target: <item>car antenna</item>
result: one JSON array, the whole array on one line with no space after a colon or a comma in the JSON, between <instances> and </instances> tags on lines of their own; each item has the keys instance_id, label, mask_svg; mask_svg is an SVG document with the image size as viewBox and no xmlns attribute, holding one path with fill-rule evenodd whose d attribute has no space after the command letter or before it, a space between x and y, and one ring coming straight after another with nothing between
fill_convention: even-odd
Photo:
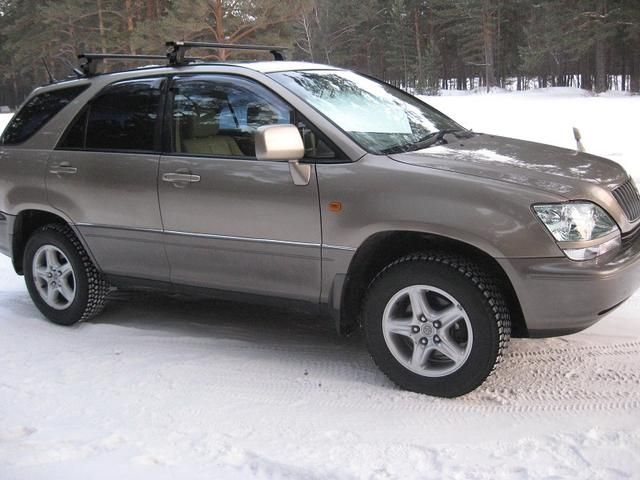
<instances>
[{"instance_id":1,"label":"car antenna","mask_svg":"<svg viewBox=\"0 0 640 480\"><path fill-rule=\"evenodd\" d=\"M51 72L44 57L41 57L41 60L47 73L49 79L49 83L52 84L56 82L56 81Z\"/></svg>"}]
</instances>

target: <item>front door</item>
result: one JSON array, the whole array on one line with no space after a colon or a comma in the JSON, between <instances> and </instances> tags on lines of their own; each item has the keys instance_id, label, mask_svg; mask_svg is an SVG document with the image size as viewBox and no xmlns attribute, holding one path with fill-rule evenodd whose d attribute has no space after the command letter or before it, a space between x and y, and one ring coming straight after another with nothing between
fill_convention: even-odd
<instances>
[{"instance_id":1,"label":"front door","mask_svg":"<svg viewBox=\"0 0 640 480\"><path fill-rule=\"evenodd\" d=\"M291 123L293 114L291 108L264 87L254 81L232 75L194 75L175 78L170 89L172 100L170 108L170 152L160 159L159 198L165 233L165 245L171 268L171 278L174 283L318 302L321 279L321 238L319 206L315 167L308 185L298 186L293 183L287 162L258 161L255 157L254 136L256 129L261 125Z\"/></svg>"}]
</instances>

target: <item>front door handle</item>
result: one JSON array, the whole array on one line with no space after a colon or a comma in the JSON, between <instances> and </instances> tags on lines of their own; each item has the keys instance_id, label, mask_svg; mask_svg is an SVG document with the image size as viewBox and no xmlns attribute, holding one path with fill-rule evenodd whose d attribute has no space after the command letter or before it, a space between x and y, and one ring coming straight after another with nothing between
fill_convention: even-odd
<instances>
[{"instance_id":1,"label":"front door handle","mask_svg":"<svg viewBox=\"0 0 640 480\"><path fill-rule=\"evenodd\" d=\"M162 175L162 180L171 183L195 183L200 182L201 178L199 175L188 174L180 173L167 173Z\"/></svg>"},{"instance_id":2,"label":"front door handle","mask_svg":"<svg viewBox=\"0 0 640 480\"><path fill-rule=\"evenodd\" d=\"M48 171L52 174L76 174L78 170L77 168L72 166L66 162L64 162L58 165L52 165Z\"/></svg>"}]
</instances>

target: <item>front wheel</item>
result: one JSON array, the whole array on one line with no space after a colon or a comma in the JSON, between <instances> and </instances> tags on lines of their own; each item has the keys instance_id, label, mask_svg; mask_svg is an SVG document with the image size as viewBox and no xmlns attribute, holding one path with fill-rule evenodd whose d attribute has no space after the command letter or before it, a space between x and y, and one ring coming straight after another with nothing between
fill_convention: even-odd
<instances>
[{"instance_id":1,"label":"front wheel","mask_svg":"<svg viewBox=\"0 0 640 480\"><path fill-rule=\"evenodd\" d=\"M70 228L66 225L52 224L43 227L35 232L29 239L25 248L23 263L23 270L28 291L37 308L52 322L62 325L71 325L81 321L90 319L101 312L104 306L108 287L103 277L93 264L84 248Z\"/></svg>"},{"instance_id":2,"label":"front wheel","mask_svg":"<svg viewBox=\"0 0 640 480\"><path fill-rule=\"evenodd\" d=\"M403 388L420 393L445 397L456 397L472 391L484 382L500 360L507 345L510 334L510 318L506 304L495 280L471 262L461 257L443 254L415 254L398 259L381 271L369 286L363 309L363 326L369 350L378 367L394 382Z\"/></svg>"}]
</instances>

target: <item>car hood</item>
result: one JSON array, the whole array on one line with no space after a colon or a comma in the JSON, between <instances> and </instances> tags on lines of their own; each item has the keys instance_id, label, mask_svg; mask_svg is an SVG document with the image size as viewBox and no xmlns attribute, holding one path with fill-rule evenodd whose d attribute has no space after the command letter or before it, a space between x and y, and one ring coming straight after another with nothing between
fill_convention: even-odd
<instances>
[{"instance_id":1,"label":"car hood","mask_svg":"<svg viewBox=\"0 0 640 480\"><path fill-rule=\"evenodd\" d=\"M569 199L581 197L591 191L594 184L611 190L625 182L628 176L624 169L615 162L593 155L547 145L509 138L483 134L474 134L467 138L457 138L451 134L445 137L444 143L417 151L389 155L393 160L409 164L488 178L532 187L560 195Z\"/></svg>"}]
</instances>

